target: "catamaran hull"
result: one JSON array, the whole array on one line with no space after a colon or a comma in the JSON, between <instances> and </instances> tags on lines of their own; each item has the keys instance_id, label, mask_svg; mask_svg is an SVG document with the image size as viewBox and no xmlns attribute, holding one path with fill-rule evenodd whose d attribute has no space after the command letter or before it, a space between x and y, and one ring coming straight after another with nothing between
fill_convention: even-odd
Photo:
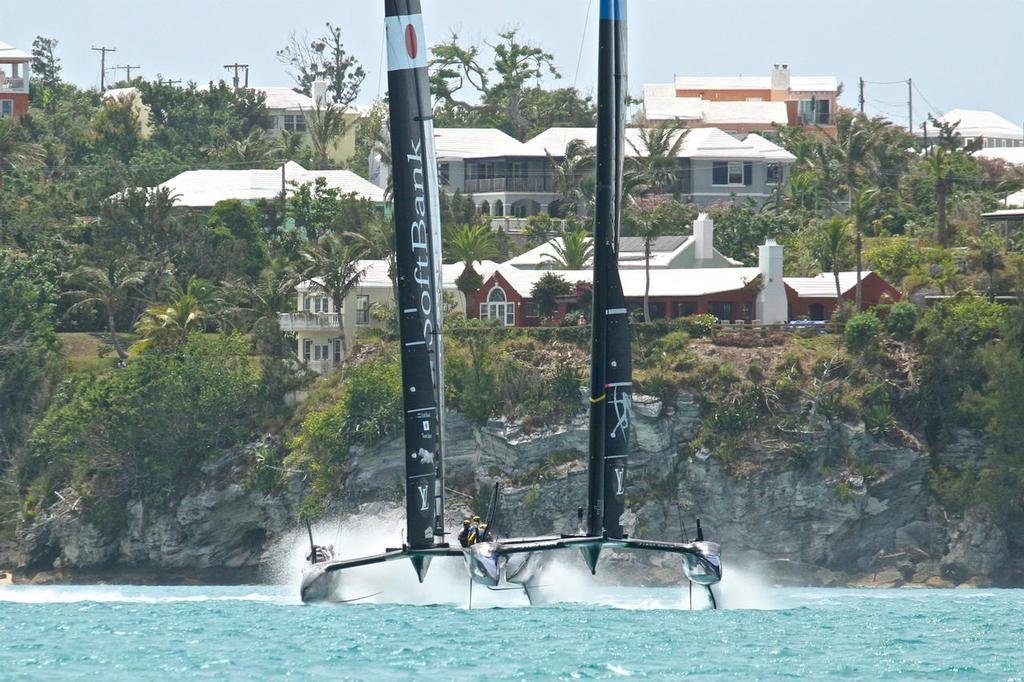
<instances>
[{"instance_id":1,"label":"catamaran hull","mask_svg":"<svg viewBox=\"0 0 1024 682\"><path fill-rule=\"evenodd\" d=\"M307 566L303 571L300 592L301 600L305 603L325 603L336 601L336 597L340 583L341 572L329 572L324 569L327 564Z\"/></svg>"}]
</instances>

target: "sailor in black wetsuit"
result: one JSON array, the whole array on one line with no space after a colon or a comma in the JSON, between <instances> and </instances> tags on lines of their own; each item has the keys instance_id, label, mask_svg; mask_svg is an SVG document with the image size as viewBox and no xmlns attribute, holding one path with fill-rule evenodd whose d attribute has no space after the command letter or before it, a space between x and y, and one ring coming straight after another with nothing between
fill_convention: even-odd
<instances>
[{"instance_id":1,"label":"sailor in black wetsuit","mask_svg":"<svg viewBox=\"0 0 1024 682\"><path fill-rule=\"evenodd\" d=\"M461 531L458 536L458 540L460 544L463 548L468 546L468 538L470 531L470 523L471 523L469 519L464 519L463 523L463 527Z\"/></svg>"}]
</instances>

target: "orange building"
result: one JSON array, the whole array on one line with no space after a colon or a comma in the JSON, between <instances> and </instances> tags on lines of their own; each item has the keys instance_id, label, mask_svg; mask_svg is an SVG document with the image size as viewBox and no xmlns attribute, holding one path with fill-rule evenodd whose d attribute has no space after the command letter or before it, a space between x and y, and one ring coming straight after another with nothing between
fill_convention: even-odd
<instances>
[{"instance_id":1,"label":"orange building","mask_svg":"<svg viewBox=\"0 0 1024 682\"><path fill-rule=\"evenodd\" d=\"M839 88L838 79L830 76L792 76L788 65L774 65L769 76L745 76L725 77L703 76L677 76L672 84L649 84L645 86L642 116L650 121L677 120L688 123L692 127L712 126L735 133L768 132L781 125L821 128L834 134Z\"/></svg>"},{"instance_id":2,"label":"orange building","mask_svg":"<svg viewBox=\"0 0 1024 682\"><path fill-rule=\"evenodd\" d=\"M19 118L28 112L29 88L29 76L31 55L0 41L0 118Z\"/></svg>"}]
</instances>

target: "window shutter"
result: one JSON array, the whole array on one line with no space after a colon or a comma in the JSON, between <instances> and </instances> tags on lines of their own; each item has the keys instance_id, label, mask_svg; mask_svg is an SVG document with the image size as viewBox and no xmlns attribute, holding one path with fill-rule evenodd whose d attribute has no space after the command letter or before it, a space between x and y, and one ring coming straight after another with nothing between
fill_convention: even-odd
<instances>
[{"instance_id":1,"label":"window shutter","mask_svg":"<svg viewBox=\"0 0 1024 682\"><path fill-rule=\"evenodd\" d=\"M728 166L727 162L713 162L713 185L724 185L728 184Z\"/></svg>"},{"instance_id":2,"label":"window shutter","mask_svg":"<svg viewBox=\"0 0 1024 682\"><path fill-rule=\"evenodd\" d=\"M753 181L752 174L752 162L744 162L743 173L743 180L745 186L751 186Z\"/></svg>"}]
</instances>

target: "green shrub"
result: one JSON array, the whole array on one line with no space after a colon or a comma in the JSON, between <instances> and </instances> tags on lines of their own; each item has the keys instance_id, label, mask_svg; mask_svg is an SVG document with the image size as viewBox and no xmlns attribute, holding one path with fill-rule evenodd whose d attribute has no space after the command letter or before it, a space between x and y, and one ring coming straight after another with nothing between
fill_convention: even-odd
<instances>
[{"instance_id":1,"label":"green shrub","mask_svg":"<svg viewBox=\"0 0 1024 682\"><path fill-rule=\"evenodd\" d=\"M917 323L918 317L918 307L911 303L904 301L891 305L888 316L885 322L886 329L892 336L898 339L905 340L910 338Z\"/></svg>"},{"instance_id":2,"label":"green shrub","mask_svg":"<svg viewBox=\"0 0 1024 682\"><path fill-rule=\"evenodd\" d=\"M896 423L888 404L884 403L874 403L869 405L864 409L863 416L866 430L871 433L877 435L883 435L892 431L895 427Z\"/></svg>"},{"instance_id":3,"label":"green shrub","mask_svg":"<svg viewBox=\"0 0 1024 682\"><path fill-rule=\"evenodd\" d=\"M846 324L844 338L847 347L851 352L864 354L876 347L882 331L882 323L872 311L853 315Z\"/></svg>"},{"instance_id":4,"label":"green shrub","mask_svg":"<svg viewBox=\"0 0 1024 682\"><path fill-rule=\"evenodd\" d=\"M838 502L845 504L851 500L853 496L853 492L851 486L845 481L839 481L835 486L835 491Z\"/></svg>"}]
</instances>

